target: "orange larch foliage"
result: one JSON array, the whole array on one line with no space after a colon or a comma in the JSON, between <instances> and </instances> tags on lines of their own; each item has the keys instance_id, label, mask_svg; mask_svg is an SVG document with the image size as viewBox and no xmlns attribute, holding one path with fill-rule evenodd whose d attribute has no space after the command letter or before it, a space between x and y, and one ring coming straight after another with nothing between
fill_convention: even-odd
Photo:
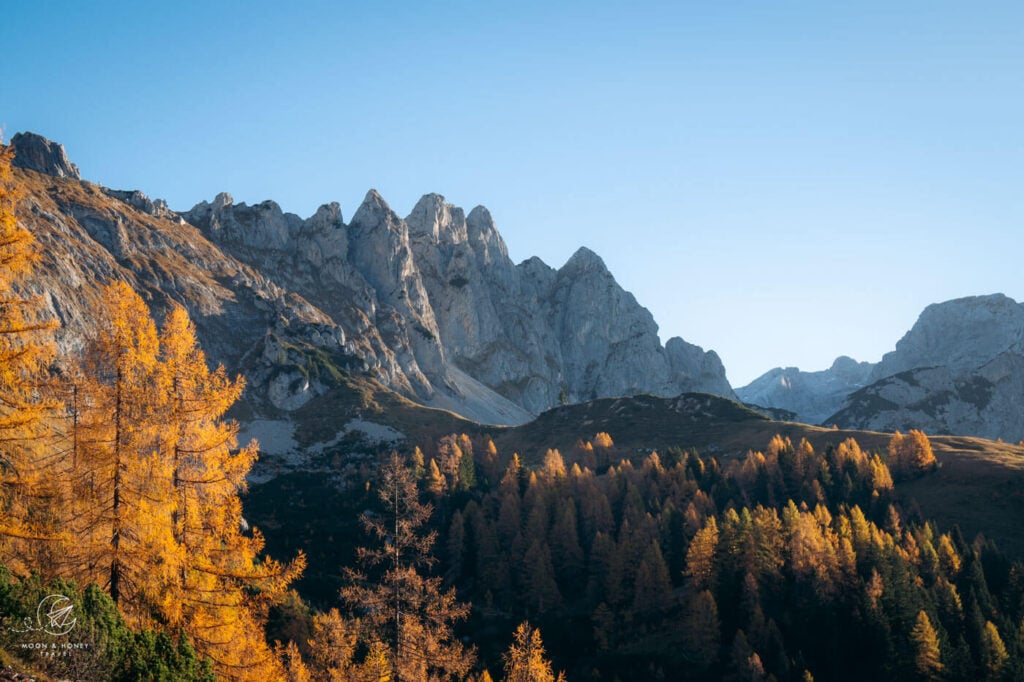
<instances>
[{"instance_id":1,"label":"orange larch foliage","mask_svg":"<svg viewBox=\"0 0 1024 682\"><path fill-rule=\"evenodd\" d=\"M26 293L21 286L38 258L33 235L18 222L15 210L22 197L14 182L11 167L12 147L0 146L0 511L0 561L16 572L25 573L32 569L40 570L40 552L50 554L59 531L52 514L46 508L59 491L54 488L60 480L58 459L48 447L51 443L47 415L53 405L46 397L47 368L54 352L51 335L57 323L45 320L41 300Z\"/></svg>"},{"instance_id":2,"label":"orange larch foliage","mask_svg":"<svg viewBox=\"0 0 1024 682\"><path fill-rule=\"evenodd\" d=\"M71 372L72 479L70 527L76 540L67 547L68 573L80 582L96 582L106 588L130 624L137 627L158 625L186 633L201 656L210 658L218 675L226 679L281 679L285 668L263 637L269 605L284 596L287 587L305 568L303 554L285 565L261 556L264 542L258 530L245 528L239 495L245 490L245 477L256 459L256 444L237 450L237 426L223 420L223 415L242 393L243 381L229 379L222 367L211 371L196 341L194 327L182 307L171 309L159 334L143 300L126 282L116 282L105 288L102 314L105 322L88 342L83 365Z\"/></svg>"},{"instance_id":3,"label":"orange larch foliage","mask_svg":"<svg viewBox=\"0 0 1024 682\"><path fill-rule=\"evenodd\" d=\"M504 664L505 682L561 682L565 679L563 673L559 673L556 679L550 662L545 658L545 651L539 630L531 627L528 622L523 621L517 628L513 636L513 641L504 656Z\"/></svg>"},{"instance_id":4,"label":"orange larch foliage","mask_svg":"<svg viewBox=\"0 0 1024 682\"><path fill-rule=\"evenodd\" d=\"M921 431L911 429L906 436L897 431L890 440L888 449L890 461L890 467L898 477L914 476L937 467L937 462L927 435Z\"/></svg>"},{"instance_id":5,"label":"orange larch foliage","mask_svg":"<svg viewBox=\"0 0 1024 682\"><path fill-rule=\"evenodd\" d=\"M86 355L73 380L75 386L74 423L76 429L72 497L76 512L70 525L75 539L69 548L72 574L80 583L95 582L104 587L131 623L145 622L149 612L147 594L158 594L161 586L149 582L155 566L159 572L167 563L161 551L173 542L168 524L158 521L164 508L171 504L169 468L156 455L156 417L162 400L155 383L158 346L156 328L142 299L125 282L116 282L105 289L101 313L104 322L87 342Z\"/></svg>"},{"instance_id":6,"label":"orange larch foliage","mask_svg":"<svg viewBox=\"0 0 1024 682\"><path fill-rule=\"evenodd\" d=\"M166 398L160 418L159 443L161 458L170 468L171 503L165 510L165 520L170 522L172 543L162 554L173 559L173 569L160 577L167 582L159 605L166 621L185 628L200 654L209 656L219 668L229 671L245 670L252 677L277 672L276 662L262 635L269 605L283 596L288 585L300 575L306 563L302 554L287 565L262 557L263 537L256 528L245 532L239 495L246 487L245 477L258 457L255 441L237 451L237 425L223 420L224 413L240 397L245 384L241 378L229 379L223 367L210 371L186 311L176 306L167 316L160 334L160 363L156 378L160 391Z\"/></svg>"}]
</instances>

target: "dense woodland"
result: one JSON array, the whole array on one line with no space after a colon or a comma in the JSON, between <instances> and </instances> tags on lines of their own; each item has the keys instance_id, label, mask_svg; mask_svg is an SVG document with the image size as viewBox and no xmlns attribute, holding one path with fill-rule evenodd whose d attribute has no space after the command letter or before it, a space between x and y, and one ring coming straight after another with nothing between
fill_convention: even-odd
<instances>
[{"instance_id":1,"label":"dense woodland","mask_svg":"<svg viewBox=\"0 0 1024 682\"><path fill-rule=\"evenodd\" d=\"M43 320L41 300L21 287L34 262L33 238L13 217L18 198L7 148L0 157L0 580L0 661L55 676L85 679L438 680L699 680L1024 679L1024 565L1006 559L991 542L937 527L897 500L893 481L927 475L936 465L927 437L918 431L893 436L886 453L866 453L851 439L820 450L777 437L763 450L724 463L691 451L621 453L606 432L527 467L516 453L499 453L490 438L455 434L404 453L387 453L348 494L359 500L364 512L337 524L358 529L360 547L347 565L336 567L345 587L325 603L306 601L293 587L306 565L302 554L274 560L265 554L263 536L243 520L241 501L258 446L237 444L237 428L223 416L241 394L244 382L208 365L185 309L173 306L158 326L141 297L122 281L106 288L99 330L74 357L55 357L52 324ZM16 625L34 617L41 598L58 592L71 598L78 621L73 639L88 646L63 659L20 647L25 635Z\"/></svg>"}]
</instances>

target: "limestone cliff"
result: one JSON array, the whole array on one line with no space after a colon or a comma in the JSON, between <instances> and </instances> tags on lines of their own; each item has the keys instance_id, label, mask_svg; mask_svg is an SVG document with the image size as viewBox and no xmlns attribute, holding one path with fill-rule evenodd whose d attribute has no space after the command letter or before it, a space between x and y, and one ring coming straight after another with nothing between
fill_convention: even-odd
<instances>
[{"instance_id":1,"label":"limestone cliff","mask_svg":"<svg viewBox=\"0 0 1024 682\"><path fill-rule=\"evenodd\" d=\"M251 392L276 410L294 410L325 393L338 370L366 373L409 398L484 422L517 424L562 401L640 393L675 395L684 391L707 391L733 397L718 356L676 338L662 347L652 315L618 285L597 254L582 248L557 271L535 258L515 266L487 209L478 206L467 215L435 194L425 195L404 220L372 189L346 225L338 203L326 203L307 219L285 212L272 200L249 206L223 193L180 214L139 192L106 189L81 180L61 146L29 133L14 137L18 181L27 191L20 215L42 245L43 263L32 286L47 296L53 315L64 323L59 342L71 350L98 323L92 313L103 282L125 278L148 299L159 317L173 301L189 307L210 357L246 374Z\"/></svg>"}]
</instances>

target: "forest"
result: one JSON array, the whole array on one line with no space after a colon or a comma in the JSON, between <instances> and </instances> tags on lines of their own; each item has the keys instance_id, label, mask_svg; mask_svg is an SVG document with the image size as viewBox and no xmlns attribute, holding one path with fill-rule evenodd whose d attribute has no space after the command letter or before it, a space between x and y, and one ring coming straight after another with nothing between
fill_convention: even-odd
<instances>
[{"instance_id":1,"label":"forest","mask_svg":"<svg viewBox=\"0 0 1024 682\"><path fill-rule=\"evenodd\" d=\"M238 444L238 426L224 416L243 393L244 381L208 364L186 310L174 305L158 324L144 300L123 281L107 285L98 332L74 355L58 356L41 295L21 287L37 253L33 238L13 217L18 196L6 147L0 159L0 609L0 662L44 677L123 680L534 680L1011 680L1024 679L1024 565L1007 557L986 537L965 538L956 527L942 529L896 495L895 484L931 474L937 464L926 435L918 431L893 435L885 452L865 452L852 438L822 448L776 436L761 450L725 461L690 450L621 452L608 432L581 439L566 454L552 448L532 467L516 453L501 453L487 435L454 434L401 452L385 452L350 494L359 513L336 522L359 546L336 571L343 586L336 595L304 595L296 586L308 562L302 551L272 559L261 531L244 520L242 503L259 444ZM55 593L67 599L76 618L74 631L57 634L32 627L41 603ZM61 642L76 644L65 656L48 655Z\"/></svg>"}]
</instances>

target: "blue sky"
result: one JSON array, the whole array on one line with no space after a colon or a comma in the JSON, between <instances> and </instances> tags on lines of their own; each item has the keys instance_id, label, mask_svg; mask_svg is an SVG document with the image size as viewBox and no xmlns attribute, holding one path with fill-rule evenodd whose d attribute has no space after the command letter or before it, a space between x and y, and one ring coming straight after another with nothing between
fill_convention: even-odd
<instances>
[{"instance_id":1,"label":"blue sky","mask_svg":"<svg viewBox=\"0 0 1024 682\"><path fill-rule=\"evenodd\" d=\"M183 209L224 190L249 203L271 198L302 216L335 199L349 218L372 186L403 216L422 194L437 190L458 206L488 205L516 261L535 254L557 268L582 244L601 254L619 282L653 312L664 340L675 335L719 352L736 387L776 365L823 369L840 353L873 362L891 348L929 302L999 291L1024 301L1020 261L1024 206L1024 3L840 2L505 3L173 2L6 2L0 10L0 122L7 136L28 128L63 143L86 178L117 188L137 188Z\"/></svg>"}]
</instances>

